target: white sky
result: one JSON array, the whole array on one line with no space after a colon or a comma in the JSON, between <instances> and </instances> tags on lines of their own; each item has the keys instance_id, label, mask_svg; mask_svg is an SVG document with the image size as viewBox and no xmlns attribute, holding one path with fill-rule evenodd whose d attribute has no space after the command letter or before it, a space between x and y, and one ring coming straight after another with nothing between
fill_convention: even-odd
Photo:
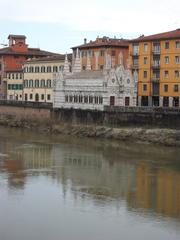
<instances>
[{"instance_id":1,"label":"white sky","mask_svg":"<svg viewBox=\"0 0 180 240\"><path fill-rule=\"evenodd\" d=\"M75 31L82 32L82 39L84 38L83 31L88 32L98 32L101 37L101 32L109 32L126 34L133 37L135 33L152 34L165 31L173 30L180 27L180 0L151 0L147 1L141 0L93 0L89 1L83 0L26 0L0 0L0 25L3 20L3 24L7 21L22 23L26 22L34 23L34 28L36 28L36 23L58 24L63 27L63 31L67 28L73 32Z\"/></svg>"}]
</instances>

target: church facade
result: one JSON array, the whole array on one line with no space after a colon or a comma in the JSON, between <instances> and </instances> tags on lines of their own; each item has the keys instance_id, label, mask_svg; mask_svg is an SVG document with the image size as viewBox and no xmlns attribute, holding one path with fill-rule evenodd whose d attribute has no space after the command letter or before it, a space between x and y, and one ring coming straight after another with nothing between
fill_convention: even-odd
<instances>
[{"instance_id":1,"label":"church facade","mask_svg":"<svg viewBox=\"0 0 180 240\"><path fill-rule=\"evenodd\" d=\"M69 70L68 65L66 69L67 62L65 62L65 68L63 73L58 73L54 74L54 81L53 108L66 108L81 109L98 110L103 111L105 106L136 106L137 98L137 73L135 72L133 77L128 62L126 67L124 66L122 53L120 51L118 63L116 66L112 67L111 62L111 57L108 55L106 55L106 62L104 70L100 70L92 71L91 68L90 58L87 59L87 63L86 70L81 70L81 60L79 56L78 50L77 50L75 62L71 73Z\"/></svg>"}]
</instances>

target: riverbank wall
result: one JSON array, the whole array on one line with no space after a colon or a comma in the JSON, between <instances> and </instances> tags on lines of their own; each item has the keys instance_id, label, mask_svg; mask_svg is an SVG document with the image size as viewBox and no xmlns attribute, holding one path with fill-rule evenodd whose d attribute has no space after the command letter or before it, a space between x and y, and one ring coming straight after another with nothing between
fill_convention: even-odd
<instances>
[{"instance_id":1,"label":"riverbank wall","mask_svg":"<svg viewBox=\"0 0 180 240\"><path fill-rule=\"evenodd\" d=\"M0 125L15 127L33 129L42 132L46 132L56 134L65 134L70 135L110 139L114 139L126 141L136 141L156 143L169 146L180 146L180 109L141 108L121 108L112 107L107 108L103 111L97 111L73 109L55 109L53 110L51 106L43 105L25 105L21 106L0 104Z\"/></svg>"}]
</instances>

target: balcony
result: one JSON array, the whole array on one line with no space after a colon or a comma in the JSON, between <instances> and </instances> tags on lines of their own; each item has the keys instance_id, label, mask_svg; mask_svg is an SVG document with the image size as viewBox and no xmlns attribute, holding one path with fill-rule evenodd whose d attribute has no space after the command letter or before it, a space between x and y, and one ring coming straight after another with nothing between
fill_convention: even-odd
<instances>
[{"instance_id":1,"label":"balcony","mask_svg":"<svg viewBox=\"0 0 180 240\"><path fill-rule=\"evenodd\" d=\"M132 56L139 56L139 50L133 50L132 52Z\"/></svg>"},{"instance_id":2,"label":"balcony","mask_svg":"<svg viewBox=\"0 0 180 240\"><path fill-rule=\"evenodd\" d=\"M160 55L161 51L161 49L159 48L154 48L152 51L154 55Z\"/></svg>"},{"instance_id":3,"label":"balcony","mask_svg":"<svg viewBox=\"0 0 180 240\"><path fill-rule=\"evenodd\" d=\"M151 80L152 82L157 83L160 81L160 77L158 76L153 76Z\"/></svg>"},{"instance_id":4,"label":"balcony","mask_svg":"<svg viewBox=\"0 0 180 240\"><path fill-rule=\"evenodd\" d=\"M155 62L152 64L152 68L155 69L159 69L160 67L160 62Z\"/></svg>"},{"instance_id":5,"label":"balcony","mask_svg":"<svg viewBox=\"0 0 180 240\"><path fill-rule=\"evenodd\" d=\"M134 62L133 65L133 69L138 69L139 67L139 63L138 62Z\"/></svg>"}]
</instances>

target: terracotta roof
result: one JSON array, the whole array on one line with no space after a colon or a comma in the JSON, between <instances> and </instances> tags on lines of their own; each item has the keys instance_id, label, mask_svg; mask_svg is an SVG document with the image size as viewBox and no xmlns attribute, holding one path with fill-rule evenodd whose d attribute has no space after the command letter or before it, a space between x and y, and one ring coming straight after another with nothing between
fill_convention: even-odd
<instances>
[{"instance_id":1,"label":"terracotta roof","mask_svg":"<svg viewBox=\"0 0 180 240\"><path fill-rule=\"evenodd\" d=\"M26 39L26 36L24 35L16 35L10 34L8 37L9 40L11 37L14 38L21 38Z\"/></svg>"},{"instance_id":2,"label":"terracotta roof","mask_svg":"<svg viewBox=\"0 0 180 240\"><path fill-rule=\"evenodd\" d=\"M26 62L26 63L37 62L42 62L57 61L64 61L65 59L65 55L63 54L57 54L55 55L49 56L37 58L28 59ZM67 56L69 61L73 60L72 59L72 54L68 54Z\"/></svg>"},{"instance_id":3,"label":"terracotta roof","mask_svg":"<svg viewBox=\"0 0 180 240\"><path fill-rule=\"evenodd\" d=\"M161 40L176 39L180 38L180 29L176 29L176 30L171 31L157 34L146 36L143 35L136 39L131 40L130 42L139 42L148 41Z\"/></svg>"},{"instance_id":4,"label":"terracotta roof","mask_svg":"<svg viewBox=\"0 0 180 240\"><path fill-rule=\"evenodd\" d=\"M77 48L81 49L86 48L105 47L124 47L128 48L129 44L129 40L124 39L120 39L105 37L101 38L98 38L94 41L89 41L91 42L87 43L74 47L72 47L72 49L76 49Z\"/></svg>"},{"instance_id":5,"label":"terracotta roof","mask_svg":"<svg viewBox=\"0 0 180 240\"><path fill-rule=\"evenodd\" d=\"M55 55L58 53L54 53L42 50L38 48L28 48L28 51L26 52L22 52L14 51L9 47L4 48L0 49L0 55L13 55L28 56L42 56Z\"/></svg>"}]
</instances>

